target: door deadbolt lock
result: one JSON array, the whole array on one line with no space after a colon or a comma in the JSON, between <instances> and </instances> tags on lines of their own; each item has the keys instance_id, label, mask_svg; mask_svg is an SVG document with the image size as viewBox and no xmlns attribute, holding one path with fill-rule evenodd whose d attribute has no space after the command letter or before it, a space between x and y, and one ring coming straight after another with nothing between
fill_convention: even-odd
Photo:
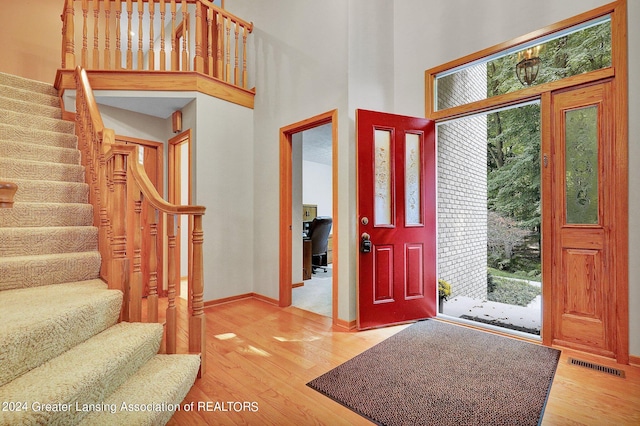
<instances>
[{"instance_id":1,"label":"door deadbolt lock","mask_svg":"<svg viewBox=\"0 0 640 426\"><path fill-rule=\"evenodd\" d=\"M372 249L372 245L369 234L365 232L361 236L361 245L360 249L362 253L370 253Z\"/></svg>"}]
</instances>

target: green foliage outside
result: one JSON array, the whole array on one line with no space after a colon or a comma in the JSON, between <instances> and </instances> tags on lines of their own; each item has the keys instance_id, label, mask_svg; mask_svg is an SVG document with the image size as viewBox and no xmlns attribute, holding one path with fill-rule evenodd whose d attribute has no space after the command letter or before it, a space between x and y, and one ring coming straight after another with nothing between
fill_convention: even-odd
<instances>
[{"instance_id":1,"label":"green foliage outside","mask_svg":"<svg viewBox=\"0 0 640 426\"><path fill-rule=\"evenodd\" d=\"M504 303L512 305L522 306L526 306L537 296L541 294L540 288L524 281L503 277L492 277L493 291L488 294L488 300L491 301Z\"/></svg>"},{"instance_id":2,"label":"green foliage outside","mask_svg":"<svg viewBox=\"0 0 640 426\"><path fill-rule=\"evenodd\" d=\"M530 277L540 275L541 177L540 148L541 142L540 107L537 103L487 114L487 162L489 225L488 236L488 266L511 273L519 271ZM541 68L535 84L558 80L566 77L607 67L611 65L611 30L609 21L549 41L543 45L540 52ZM515 53L487 62L487 93L489 97L516 91L523 88L514 71L517 57ZM575 173L567 178L572 181L577 181L579 176ZM578 171L584 169L585 161L581 161ZM584 129L584 120L576 122ZM583 197L578 203L586 203Z\"/></svg>"}]
</instances>

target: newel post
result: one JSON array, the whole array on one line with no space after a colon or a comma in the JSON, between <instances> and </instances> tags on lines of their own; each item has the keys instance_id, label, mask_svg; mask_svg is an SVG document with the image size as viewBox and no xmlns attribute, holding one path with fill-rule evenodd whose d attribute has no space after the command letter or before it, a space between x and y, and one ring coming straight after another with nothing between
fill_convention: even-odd
<instances>
[{"instance_id":1,"label":"newel post","mask_svg":"<svg viewBox=\"0 0 640 426\"><path fill-rule=\"evenodd\" d=\"M201 213L194 216L192 239L193 248L192 251L193 260L192 273L192 313L189 324L189 353L201 353L201 364L200 375L203 375L205 371L206 345L205 335L206 319L204 312L203 293L204 289L203 276L203 240L202 217Z\"/></svg>"}]
</instances>

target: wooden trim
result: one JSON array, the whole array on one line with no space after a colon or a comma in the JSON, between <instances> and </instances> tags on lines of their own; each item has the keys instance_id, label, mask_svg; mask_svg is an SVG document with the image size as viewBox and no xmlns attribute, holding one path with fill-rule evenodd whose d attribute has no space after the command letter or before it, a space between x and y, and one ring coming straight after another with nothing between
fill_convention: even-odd
<instances>
[{"instance_id":1,"label":"wooden trim","mask_svg":"<svg viewBox=\"0 0 640 426\"><path fill-rule=\"evenodd\" d=\"M629 364L633 366L640 367L640 356L629 355Z\"/></svg>"},{"instance_id":2,"label":"wooden trim","mask_svg":"<svg viewBox=\"0 0 640 426\"><path fill-rule=\"evenodd\" d=\"M356 331L357 331L357 321L355 320L349 321L343 320L338 318L334 320L333 325L334 330Z\"/></svg>"},{"instance_id":3,"label":"wooden trim","mask_svg":"<svg viewBox=\"0 0 640 426\"><path fill-rule=\"evenodd\" d=\"M302 287L304 286L304 282L300 282L298 283L294 283L292 284L292 288L297 288Z\"/></svg>"},{"instance_id":4,"label":"wooden trim","mask_svg":"<svg viewBox=\"0 0 640 426\"><path fill-rule=\"evenodd\" d=\"M628 274L629 257L628 248L628 207L628 173L629 169L628 150L628 69L627 14L627 0L620 0L616 3L612 18L612 64L616 70L616 75L613 81L614 125L615 140L613 150L614 165L613 170L613 203L614 207L612 229L613 240L612 261L615 273L616 301L616 339L617 343L616 354L617 363L629 364L629 315Z\"/></svg>"},{"instance_id":5,"label":"wooden trim","mask_svg":"<svg viewBox=\"0 0 640 426\"><path fill-rule=\"evenodd\" d=\"M334 324L338 321L338 272L339 268L338 243L338 160L338 110L332 110L287 126L280 129L280 216L279 247L280 251L279 294L279 306L284 307L291 305L292 275L292 188L292 135L318 126L330 123L332 124L332 178L333 204L332 208L333 222L333 262L332 285L332 313Z\"/></svg>"},{"instance_id":6,"label":"wooden trim","mask_svg":"<svg viewBox=\"0 0 640 426\"><path fill-rule=\"evenodd\" d=\"M206 301L204 303L204 307L206 308L220 305L237 301L251 298L259 300L273 305L278 306L279 304L278 300L253 292L234 296Z\"/></svg>"},{"instance_id":7,"label":"wooden trim","mask_svg":"<svg viewBox=\"0 0 640 426\"><path fill-rule=\"evenodd\" d=\"M545 27L527 34L473 53L430 69L425 72L426 82L425 88L432 91L426 93L436 94L433 90L435 86L435 76L440 73L471 63L531 41L589 21L608 14L613 14L622 4L626 12L626 0L618 0L617 2L613 2ZM427 118L436 119L433 115L435 112L434 101L435 97L425 96L426 105L425 109Z\"/></svg>"},{"instance_id":8,"label":"wooden trim","mask_svg":"<svg viewBox=\"0 0 640 426\"><path fill-rule=\"evenodd\" d=\"M195 91L205 94L242 106L253 109L254 105L255 90L249 90L241 88L214 77L195 72L145 71L115 70L86 70L92 90L167 91ZM63 97L65 90L75 90L75 84L72 70L58 69L54 86L58 90L59 96Z\"/></svg>"},{"instance_id":9,"label":"wooden trim","mask_svg":"<svg viewBox=\"0 0 640 426\"><path fill-rule=\"evenodd\" d=\"M553 338L553 326L552 267L553 240L546 231L553 229L553 206L551 198L552 190L552 166L551 162L553 158L552 147L552 115L551 92L541 94L541 159L540 163L541 171L541 194L542 214L541 233L542 239L541 243L542 283L542 320L541 337L544 345L551 346Z\"/></svg>"}]
</instances>

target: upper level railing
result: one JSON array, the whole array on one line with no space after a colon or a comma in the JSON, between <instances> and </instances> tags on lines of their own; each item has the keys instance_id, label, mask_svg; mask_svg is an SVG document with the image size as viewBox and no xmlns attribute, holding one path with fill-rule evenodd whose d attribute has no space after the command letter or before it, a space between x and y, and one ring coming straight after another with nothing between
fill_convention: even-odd
<instances>
[{"instance_id":1,"label":"upper level railing","mask_svg":"<svg viewBox=\"0 0 640 426\"><path fill-rule=\"evenodd\" d=\"M62 68L72 70L78 65L87 70L195 71L247 90L247 39L253 28L253 24L239 18L205 0L65 0L62 15Z\"/></svg>"},{"instance_id":2,"label":"upper level railing","mask_svg":"<svg viewBox=\"0 0 640 426\"><path fill-rule=\"evenodd\" d=\"M85 71L78 67L75 72L76 90L76 133L84 167L86 181L89 186L89 201L93 205L94 217L93 222L99 231L99 249L102 260L100 275L107 283L109 287L121 290L124 296L121 317L122 321L139 322L145 318L149 322L158 322L158 280L158 270L168 269L166 325L164 346L167 353L177 353L177 321L176 296L179 279L180 261L176 251L176 216L183 215L189 216L193 224L188 270L191 278L191 313L188 323L188 351L201 354L201 374L205 368L205 323L203 295L203 241L202 218L206 208L199 206L172 205L161 198L138 161L138 146L117 144L114 131L104 126ZM165 232L168 243L168 254L165 258L158 251L158 232ZM144 283L148 287L146 316L142 313ZM148 241L150 249L147 257L142 255L142 240ZM148 274L143 284L142 261ZM157 259L164 259L161 265ZM147 217L142 218L143 210ZM166 226L159 226L163 221Z\"/></svg>"}]
</instances>

